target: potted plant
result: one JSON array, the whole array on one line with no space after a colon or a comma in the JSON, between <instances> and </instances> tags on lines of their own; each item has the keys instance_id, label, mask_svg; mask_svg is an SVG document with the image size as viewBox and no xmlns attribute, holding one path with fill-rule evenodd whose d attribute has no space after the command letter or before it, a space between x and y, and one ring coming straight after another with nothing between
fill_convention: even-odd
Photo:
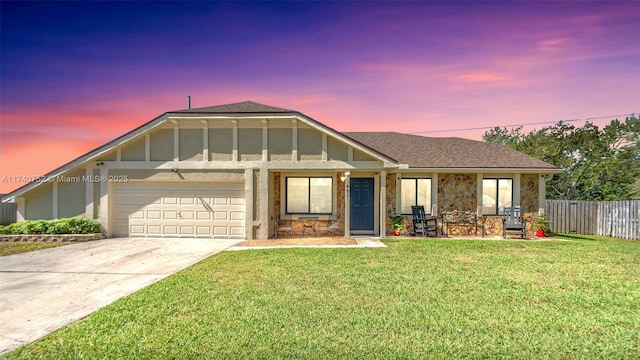
<instances>
[{"instance_id":1,"label":"potted plant","mask_svg":"<svg viewBox=\"0 0 640 360\"><path fill-rule=\"evenodd\" d=\"M546 214L542 213L535 218L533 222L533 225L536 231L536 236L539 237L545 237L546 235L545 233L549 231L550 226L550 222Z\"/></svg>"},{"instance_id":2,"label":"potted plant","mask_svg":"<svg viewBox=\"0 0 640 360\"><path fill-rule=\"evenodd\" d=\"M393 232L395 236L399 236L401 232L404 228L404 219L402 215L400 214L396 214L391 216L391 217Z\"/></svg>"}]
</instances>

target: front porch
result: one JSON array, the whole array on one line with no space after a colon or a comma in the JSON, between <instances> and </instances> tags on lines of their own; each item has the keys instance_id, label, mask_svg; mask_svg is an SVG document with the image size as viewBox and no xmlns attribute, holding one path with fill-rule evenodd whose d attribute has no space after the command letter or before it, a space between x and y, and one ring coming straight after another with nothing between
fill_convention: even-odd
<instances>
[{"instance_id":1,"label":"front porch","mask_svg":"<svg viewBox=\"0 0 640 360\"><path fill-rule=\"evenodd\" d=\"M480 174L439 174L421 175L422 183L416 180L418 175L413 174L405 177L396 172L381 170L329 170L310 169L306 170L269 170L267 177L260 174L261 185L266 191L260 190L260 196L255 199L253 206L260 209L259 219L253 219L254 228L259 225L260 232L254 231L252 239L317 237L388 236L392 234L391 216L403 211L404 220L403 237L414 233L410 214L404 214L407 205L424 204L428 214L437 217L438 234L446 233L452 236L465 235L478 235L493 236L502 234L502 217L496 210L494 214L483 213L483 189L484 177ZM544 195L544 182L538 174L525 174L515 177L511 205L521 208L526 219L526 237L534 237L532 221L541 210L540 200ZM467 221L443 220L443 215L452 214L468 214L474 218L473 222ZM408 185L415 186L415 194L404 189ZM419 201L418 193L425 198Z\"/></svg>"}]
</instances>

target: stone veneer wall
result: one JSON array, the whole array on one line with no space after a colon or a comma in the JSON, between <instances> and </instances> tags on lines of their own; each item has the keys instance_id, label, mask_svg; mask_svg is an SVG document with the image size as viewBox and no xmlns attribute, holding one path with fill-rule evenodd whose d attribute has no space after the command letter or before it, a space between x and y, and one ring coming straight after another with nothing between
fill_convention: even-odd
<instances>
[{"instance_id":1,"label":"stone veneer wall","mask_svg":"<svg viewBox=\"0 0 640 360\"><path fill-rule=\"evenodd\" d=\"M455 211L476 213L477 209L477 176L474 174L441 174L438 179L438 214ZM475 235L475 228L462 225L450 225L448 228L449 235L457 235L470 234ZM439 233L443 233L442 224L439 217L438 221ZM482 232L478 229L478 235Z\"/></svg>"},{"instance_id":2,"label":"stone veneer wall","mask_svg":"<svg viewBox=\"0 0 640 360\"><path fill-rule=\"evenodd\" d=\"M477 179L475 174L441 174L438 179L438 213L447 212L456 210L461 211L470 211L475 213L477 208Z\"/></svg>"},{"instance_id":3,"label":"stone veneer wall","mask_svg":"<svg viewBox=\"0 0 640 360\"><path fill-rule=\"evenodd\" d=\"M534 236L535 232L532 225L533 220L537 214L539 206L538 200L539 192L538 186L539 178L537 174L522 174L521 177L520 203L523 211L523 217L527 220L526 227L526 233L528 237ZM502 235L502 216L484 216L480 218L484 221L486 234L494 236L498 235Z\"/></svg>"},{"instance_id":4,"label":"stone veneer wall","mask_svg":"<svg viewBox=\"0 0 640 360\"><path fill-rule=\"evenodd\" d=\"M340 217L340 226L341 230L335 233L337 235L344 236L345 214L345 185L343 181L341 181L339 176L336 177L337 187L337 197L336 212Z\"/></svg>"},{"instance_id":5,"label":"stone veneer wall","mask_svg":"<svg viewBox=\"0 0 640 360\"><path fill-rule=\"evenodd\" d=\"M539 196L539 176L536 174L522 174L521 177L521 201L520 203L526 213L531 213L536 214L539 208L538 198Z\"/></svg>"},{"instance_id":6,"label":"stone veneer wall","mask_svg":"<svg viewBox=\"0 0 640 360\"><path fill-rule=\"evenodd\" d=\"M445 211L466 211L474 213L477 211L477 178L475 174L440 174L438 181L438 213ZM524 216L527 220L527 236L534 236L535 231L532 226L532 221L535 217L539 208L538 199L538 183L539 179L537 174L522 174L521 179L520 203L524 212ZM393 231L391 225L391 216L397 213L396 204L397 174L387 174L386 210L385 218L386 230L386 235L391 235ZM484 223L486 234L490 236L502 235L502 216L480 216L479 224ZM344 236L344 216L345 202L344 183L336 176L337 198L336 208L341 220L341 230L334 235ZM274 173L274 192L272 201L274 202L274 219L280 212L281 207L280 194L280 183L282 179L281 173ZM449 229L449 235L458 235L475 234L475 227L451 225ZM408 235L413 234L413 229L411 216L404 216L405 227L401 234ZM298 222L294 222L294 236L300 236L301 226ZM322 219L317 226L322 226L330 222ZM442 233L442 225L439 219L439 233ZM481 235L481 228L478 228L478 235Z\"/></svg>"},{"instance_id":7,"label":"stone veneer wall","mask_svg":"<svg viewBox=\"0 0 640 360\"><path fill-rule=\"evenodd\" d=\"M453 211L463 211L477 213L477 176L473 174L440 174L438 181L438 213ZM521 179L520 203L523 208L524 216L527 220L527 236L534 236L534 230L532 226L532 221L535 217L539 208L538 199L538 174L522 174ZM396 174L387 174L386 215L386 234L391 236L392 232L390 217L396 213L396 199L397 183ZM482 232L482 224L484 223L486 235L493 236L502 235L502 216L481 216L477 219L479 224L478 237ZM475 235L475 226L451 225L449 229L449 235ZM401 234L405 235L413 234L413 229L411 216L404 216L405 228ZM438 219L439 233L442 234L442 223Z\"/></svg>"},{"instance_id":8,"label":"stone veneer wall","mask_svg":"<svg viewBox=\"0 0 640 360\"><path fill-rule=\"evenodd\" d=\"M271 200L274 204L273 209L273 213L271 217L272 219L276 219L279 217L281 206L281 189L280 185L281 181L281 173L275 172L273 178L274 183L273 188L273 196Z\"/></svg>"},{"instance_id":9,"label":"stone veneer wall","mask_svg":"<svg viewBox=\"0 0 640 360\"><path fill-rule=\"evenodd\" d=\"M32 234L6 235L0 235L0 242L83 242L103 239L103 235L99 233L95 234L54 234L56 235Z\"/></svg>"},{"instance_id":10,"label":"stone veneer wall","mask_svg":"<svg viewBox=\"0 0 640 360\"><path fill-rule=\"evenodd\" d=\"M345 191L344 182L338 177L335 178L337 191L336 198L337 203L336 206L336 215L340 215L340 230L333 233L334 236L344 236L344 221L345 199ZM281 183L283 179L282 173L276 172L274 175L274 192L272 201L274 202L273 213L272 215L275 220L279 216L281 209L285 205L281 203ZM302 225L299 221L294 221L293 224L294 237L301 237ZM317 228L330 225L333 220L321 220L316 224ZM313 236L311 232L308 230L304 236ZM329 233L319 233L318 236L325 236L330 235ZM287 235L281 232L277 237L284 237Z\"/></svg>"},{"instance_id":11,"label":"stone veneer wall","mask_svg":"<svg viewBox=\"0 0 640 360\"><path fill-rule=\"evenodd\" d=\"M396 174L387 174L386 185L386 203L385 226L385 235L388 236L392 234L393 232L391 220L391 216L395 215L397 213L396 208L396 195L397 183ZM411 219L405 216L404 219L405 229L403 230L403 234L408 234L412 232L412 226Z\"/></svg>"},{"instance_id":12,"label":"stone veneer wall","mask_svg":"<svg viewBox=\"0 0 640 360\"><path fill-rule=\"evenodd\" d=\"M392 216L398 213L398 209L396 207L396 196L398 180L397 178L397 174L387 174L387 181L386 185L387 189L386 197L386 201L385 236L393 236L393 231L391 217ZM403 215L404 224L404 228L401 232L401 235L406 236L413 234L413 224L411 215Z\"/></svg>"}]
</instances>

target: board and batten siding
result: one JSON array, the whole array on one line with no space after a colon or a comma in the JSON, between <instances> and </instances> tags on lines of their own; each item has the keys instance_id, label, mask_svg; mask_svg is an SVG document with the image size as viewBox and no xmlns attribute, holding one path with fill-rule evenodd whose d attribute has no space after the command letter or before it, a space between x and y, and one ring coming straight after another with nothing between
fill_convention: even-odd
<instances>
[{"instance_id":1,"label":"board and batten siding","mask_svg":"<svg viewBox=\"0 0 640 360\"><path fill-rule=\"evenodd\" d=\"M146 131L134 135L89 161L56 175L52 181L27 191L16 198L18 219L50 219L63 217L82 216L99 220L107 230L107 237L113 226L113 189L116 184L108 181L114 177L128 181L192 181L199 182L244 181L247 201L247 232L263 237L268 234L269 202L262 196L268 196L268 173L274 169L278 171L302 171L311 170L344 171L359 169L373 171L383 169L383 161L358 149L358 145L344 142L321 129L296 117L276 118L215 118L181 117L167 119ZM99 179L96 181L84 181L89 178Z\"/></svg>"}]
</instances>

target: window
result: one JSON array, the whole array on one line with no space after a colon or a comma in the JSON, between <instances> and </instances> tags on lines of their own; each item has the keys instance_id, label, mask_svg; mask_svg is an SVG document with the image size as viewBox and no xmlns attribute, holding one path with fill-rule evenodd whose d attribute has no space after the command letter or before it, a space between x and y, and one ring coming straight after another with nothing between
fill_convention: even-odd
<instances>
[{"instance_id":1,"label":"window","mask_svg":"<svg viewBox=\"0 0 640 360\"><path fill-rule=\"evenodd\" d=\"M333 179L330 177L286 177L286 213L291 214L332 214L332 203L333 198L332 193L333 186L332 185Z\"/></svg>"},{"instance_id":2,"label":"window","mask_svg":"<svg viewBox=\"0 0 640 360\"><path fill-rule=\"evenodd\" d=\"M483 179L483 201L482 210L484 215L502 215L504 212L504 207L508 207L512 206L513 194L513 179Z\"/></svg>"},{"instance_id":3,"label":"window","mask_svg":"<svg viewBox=\"0 0 640 360\"><path fill-rule=\"evenodd\" d=\"M427 178L423 179L402 178L401 181L401 214L412 214L411 206L421 205L424 206L426 214L431 214L431 179Z\"/></svg>"}]
</instances>

